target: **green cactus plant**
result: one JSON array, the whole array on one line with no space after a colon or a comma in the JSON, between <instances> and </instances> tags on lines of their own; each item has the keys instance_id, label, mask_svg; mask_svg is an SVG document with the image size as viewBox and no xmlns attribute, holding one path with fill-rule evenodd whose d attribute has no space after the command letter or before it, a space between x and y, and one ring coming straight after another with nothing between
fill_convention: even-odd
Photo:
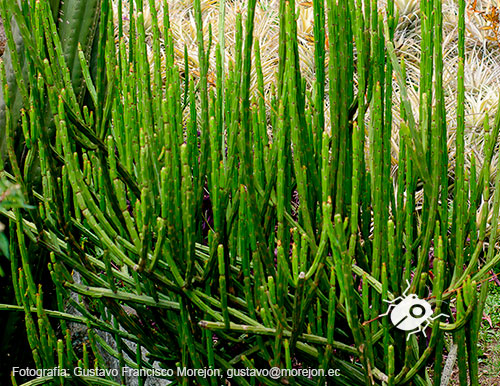
<instances>
[{"instance_id":1,"label":"green cactus plant","mask_svg":"<svg viewBox=\"0 0 500 386\"><path fill-rule=\"evenodd\" d=\"M66 65L61 68L68 67L71 75L71 82L79 103L83 103L86 87L84 87L83 77L76 49L79 43L83 46L84 57L88 60L95 59L96 36L98 25L100 4L99 0L85 1L67 1L51 0L47 3L51 11L51 16L56 26L60 39L62 52ZM2 13L5 24L8 45L3 57L6 70L7 80L12 108L12 120L16 125L21 119L21 108L27 109L30 103L26 85L33 81L29 61L25 54L23 38L15 20L10 12ZM6 103L2 90L0 94L0 125L3 131L0 136L0 146L3 160L6 156L5 131L6 119L5 115ZM36 28L30 22L27 26L31 28ZM41 27L47 24L42 21Z\"/></svg>"},{"instance_id":2,"label":"green cactus plant","mask_svg":"<svg viewBox=\"0 0 500 386\"><path fill-rule=\"evenodd\" d=\"M154 1L150 1L154 54L148 62L142 0L130 8L131 29L129 42L116 32L109 0L101 0L96 62L92 66L80 48L77 56L82 70L67 65L47 0L19 6L2 0L0 8L17 22L31 70L26 92L33 101L21 115L22 135L34 157L39 157L41 186L34 186L32 169L21 169L15 150L13 115L17 108L10 101L10 90L2 68L9 164L3 175L24 187L23 193L37 205L37 210L0 210L9 219L19 258L13 259L12 272L18 305L0 305L0 309L24 311L29 340L37 367L106 367L103 350L134 370L164 368L168 379L179 384L216 385L222 380L200 374L190 378L173 369L220 369L222 378L237 374L238 369L322 369L326 372L312 379L300 373L280 380L303 385L324 384L355 385L440 384L445 336L451 336L461 349L459 364L461 384L478 384L476 343L489 272L500 262L495 246L500 205L500 173L492 188L488 173L500 127L500 111L490 129L486 120L486 163L464 174L464 108L458 107L456 181L449 187L446 115L443 105L441 0L422 2L422 51L419 118L414 116L408 98L404 63L399 60L392 41L397 19L392 0L381 10L375 1L315 1L315 85L309 91L301 76L294 1L280 1L280 66L271 100L264 95L258 43L253 38L253 18L257 1L249 0L245 22L239 17L234 62L223 62L224 43L214 50L203 34L201 1L194 0L200 76L194 79L187 65L174 62L174 43L168 27L168 6L164 1L164 30L160 30ZM387 301L395 301L405 290L410 280L409 292L427 300L436 315L444 312L450 317L431 322L428 338L393 327L387 315ZM27 257L34 244L50 252L49 268L56 290L57 310L48 309ZM398 90L405 119L400 123L398 173L390 173L393 93ZM66 321L86 323L90 348L76 352ZM458 100L463 100L464 23L459 24ZM237 385L279 384L269 376L239 376L230 378ZM208 59L214 51L217 58L217 82L213 87L207 80ZM113 385L125 382L107 375L100 378L81 376L82 382ZM90 98L82 101L71 76L83 76ZM55 137L46 134L42 113L48 112L55 125ZM69 384L76 375L67 378L47 375L40 382ZM109 346L94 330L113 333L117 348ZM256 72L259 93L249 93L253 68ZM79 310L81 317L66 313L67 303ZM426 366L434 361L434 378L431 383ZM417 205L417 188L423 191L423 205ZM125 341L137 343L135 353ZM73 271L80 273L81 281L74 280ZM329 113L331 126L326 126L325 114ZM328 71L323 67L328 54Z\"/></svg>"},{"instance_id":3,"label":"green cactus plant","mask_svg":"<svg viewBox=\"0 0 500 386\"><path fill-rule=\"evenodd\" d=\"M27 133L26 126L21 123L23 113L36 105L36 93L29 92L30 82L36 82L31 56L26 53L22 36L15 19L10 11L2 12L6 31L8 46L2 58L6 72L6 80L9 90L9 97L4 97L3 88L0 92L0 148L2 168L7 156L7 124L11 125L13 143L17 160L24 168L24 175L39 176L39 160L36 155L36 141L23 137L23 133ZM86 87L84 85L76 48L79 42L83 45L85 58L95 60L95 38L99 17L99 1L66 1L52 0L47 3L61 40L61 50L71 73L71 82L80 103L84 103ZM22 331L15 328L21 321L16 314L3 313L0 323L6 332L2 337L3 356L12 358L18 365L22 363L22 351L27 349L19 347L18 341L26 338ZM45 271L47 253L39 251L33 254L41 259L31 258L32 269L40 278L40 273ZM49 111L39 112L40 125L52 136L54 135L54 125ZM31 186L39 186L41 178L32 178L29 186L23 187L27 202L37 205L31 193ZM2 302L13 302L13 289L5 285L3 292ZM0 372L0 379L5 382L9 375L8 363L17 364L9 361ZM37 27L48 26L46 21L38 20ZM7 234L2 234L2 243L9 243ZM33 32L35 18L27 24ZM26 11L26 4L20 3Z\"/></svg>"}]
</instances>

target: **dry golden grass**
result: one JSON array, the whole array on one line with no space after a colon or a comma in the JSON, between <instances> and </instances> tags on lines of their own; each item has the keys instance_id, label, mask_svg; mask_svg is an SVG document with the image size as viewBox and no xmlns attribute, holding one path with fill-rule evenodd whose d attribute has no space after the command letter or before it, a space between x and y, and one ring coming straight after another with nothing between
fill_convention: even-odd
<instances>
[{"instance_id":1,"label":"dry golden grass","mask_svg":"<svg viewBox=\"0 0 500 386\"><path fill-rule=\"evenodd\" d=\"M469 169L471 153L475 155L478 167L482 165L484 135L482 127L486 113L493 119L498 104L500 73L500 43L491 40L492 30L486 29L489 24L486 17L492 12L492 6L497 6L498 0L476 0L474 11L472 2L468 4L466 18L465 106L466 116L466 168ZM414 115L418 118L418 97L420 46L420 29L419 0L394 0L400 16L395 36L395 44L400 56L404 57L407 65L408 89ZM458 11L458 0L444 0L443 9L443 57L445 62L443 71L447 117L450 166L453 166L455 154L454 149L456 122ZM279 27L278 14L278 0L259 0L257 6L255 20L254 35L260 44L266 94L275 78L278 64ZM176 62L181 69L184 65L184 45L188 50L190 70L196 76L198 65L198 57L194 13L192 0L168 0L171 30L175 45ZM312 2L297 2L298 19L297 24L301 70L308 85L312 83L314 76L314 50ZM219 35L219 0L202 1L202 7L205 39L208 43L209 25L212 30L213 43L210 56L209 81L215 81L215 58L214 51ZM225 45L225 63L232 61L234 57L236 16L239 12L246 18L246 1L240 0L226 1L226 12L224 33ZM396 90L394 97L393 154L395 160L398 150L399 110L399 98ZM151 17L147 6L144 11L146 28L147 33L151 34ZM156 5L161 28L163 29L163 6ZM491 168L493 179L498 163L495 155ZM252 74L252 91L255 91L256 75ZM129 32L127 18L124 22L125 33ZM324 104L328 108L328 98ZM329 116L325 120L329 125Z\"/></svg>"},{"instance_id":2,"label":"dry golden grass","mask_svg":"<svg viewBox=\"0 0 500 386\"><path fill-rule=\"evenodd\" d=\"M465 116L466 132L465 136L466 156L466 168L469 168L471 154L474 154L478 165L482 165L484 137L483 128L484 117L488 114L492 123L498 105L500 73L500 51L498 42L488 40L492 35L492 31L484 29L488 24L483 16L478 12L474 12L469 4L467 9L465 22L466 28L465 93ZM445 0L443 6L443 56L444 60L443 79L445 90L448 131L450 164L453 165L455 154L454 147L456 123L457 89L457 75L458 61L457 57L458 27L458 3L454 0ZM396 1L400 9L400 22L396 36L396 46L407 61L408 81L418 87L419 76L420 40L420 24L418 14L418 6L413 6L416 2L412 0L407 1L400 0ZM488 0L481 2L477 1L476 10L484 10L487 14L491 9L492 4ZM410 92L414 113L418 116L418 92ZM492 179L497 171L497 156L492 162Z\"/></svg>"},{"instance_id":3,"label":"dry golden grass","mask_svg":"<svg viewBox=\"0 0 500 386\"><path fill-rule=\"evenodd\" d=\"M268 91L274 79L278 64L278 49L279 27L278 0L260 0L257 5L255 18L254 35L259 42L261 49L261 58L266 88ZM184 45L188 50L190 70L196 75L199 66L193 2L189 0L182 0L178 1L168 1L171 31L175 44L176 62L181 69L184 65ZM304 5L299 5L300 15L298 22L298 36L300 43L301 68L306 79L310 80L314 78L313 17L312 7L304 3ZM243 17L243 26L246 18L246 1L236 0L226 2L224 35L225 43L225 57L226 69L228 63L234 60L235 34L237 14L241 13ZM201 1L202 7L205 43L208 44L209 24L212 30L213 40L210 59L209 79L215 79L215 46L219 39L219 2L214 0L208 1ZM163 29L163 9L162 5L157 5L160 28ZM147 6L144 13L145 17L146 29L150 27L151 19ZM256 83L255 73L252 73L252 91L254 91ZM125 31L128 32L128 23L125 19ZM118 2L114 0L115 7Z\"/></svg>"}]
</instances>

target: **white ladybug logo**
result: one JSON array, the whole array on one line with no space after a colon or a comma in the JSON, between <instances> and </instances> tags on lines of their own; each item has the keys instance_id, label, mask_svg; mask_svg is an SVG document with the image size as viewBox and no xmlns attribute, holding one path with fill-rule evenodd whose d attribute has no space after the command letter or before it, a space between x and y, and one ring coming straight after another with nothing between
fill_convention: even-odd
<instances>
[{"instance_id":1,"label":"white ladybug logo","mask_svg":"<svg viewBox=\"0 0 500 386\"><path fill-rule=\"evenodd\" d=\"M415 334L420 331L426 336L425 330L430 324L433 321L441 316L449 316L442 313L436 316L432 317L433 310L428 302L419 298L414 294L406 295L406 294L410 287L410 282L408 285L402 296L396 297L393 301L383 300L390 304L386 312L379 316L384 316L390 314L390 319L393 325L397 328L404 331L413 331L408 334L407 341L412 334ZM395 304L398 300L399 300L399 303Z\"/></svg>"}]
</instances>

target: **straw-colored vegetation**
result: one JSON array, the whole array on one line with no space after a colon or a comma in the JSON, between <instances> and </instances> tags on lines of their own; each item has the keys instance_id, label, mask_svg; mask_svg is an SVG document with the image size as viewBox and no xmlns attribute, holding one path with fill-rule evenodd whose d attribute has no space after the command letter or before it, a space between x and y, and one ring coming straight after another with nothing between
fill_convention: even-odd
<instances>
[{"instance_id":1,"label":"straw-colored vegetation","mask_svg":"<svg viewBox=\"0 0 500 386\"><path fill-rule=\"evenodd\" d=\"M466 46L465 79L466 154L474 153L477 164L482 165L484 138L482 123L487 113L492 119L498 103L500 86L500 42L493 40L500 31L499 25L490 21L495 12L496 0L477 0L467 4L465 42ZM406 60L408 83L413 86L408 88L414 114L418 117L419 107L418 87L420 76L420 16L418 0L396 0L395 4L399 14L394 40L397 53ZM443 74L449 138L450 162L454 163L454 134L456 127L457 83L457 48L458 4L456 0L443 0ZM254 31L255 40L259 40L265 89L268 93L278 70L279 24L279 0L263 0L257 2ZM182 69L184 65L184 48L187 48L190 68L196 75L199 67L193 2L189 0L169 0L170 28L174 37L176 64ZM314 64L313 10L311 1L297 1L297 26L301 71L310 88L315 77ZM241 13L245 16L246 0L226 1L224 22L225 56L226 63L234 60L236 14ZM205 43L208 43L210 26L212 33L212 53L220 38L219 23L219 1L201 1L203 15ZM394 157L398 152L399 97L396 90L394 107L395 121L392 144ZM215 55L211 55L208 76L209 81L214 87L216 66ZM146 32L151 39L151 17L146 3L145 20ZM491 166L491 177L493 181L497 168L498 156L494 156ZM158 18L162 29L163 2L157 2ZM256 92L256 75L253 67L251 92ZM124 32L128 31L128 17L124 17ZM466 156L466 167L469 168L470 157ZM152 61L152 47L149 43L149 54ZM119 0L113 0L116 7ZM385 1L381 1L379 5L384 6ZM330 104L327 98L324 105ZM122 0L125 6L129 2ZM325 61L328 66L328 55Z\"/></svg>"}]
</instances>

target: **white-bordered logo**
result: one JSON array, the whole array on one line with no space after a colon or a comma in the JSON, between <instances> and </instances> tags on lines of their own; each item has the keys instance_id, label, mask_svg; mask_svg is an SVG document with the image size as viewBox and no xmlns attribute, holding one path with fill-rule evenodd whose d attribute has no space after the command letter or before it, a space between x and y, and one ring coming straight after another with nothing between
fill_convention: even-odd
<instances>
[{"instance_id":1,"label":"white-bordered logo","mask_svg":"<svg viewBox=\"0 0 500 386\"><path fill-rule=\"evenodd\" d=\"M436 316L432 317L433 311L431 305L425 300L420 298L414 294L406 295L410 287L410 283L408 282L408 286L401 296L398 297L391 301L385 300L382 300L390 304L386 312L379 316L384 316L390 314L390 319L393 325L397 328L404 331L411 331L407 337L407 341L413 333L414 334L420 331L426 337L425 330L431 322L442 316L450 316L442 313Z\"/></svg>"}]
</instances>

